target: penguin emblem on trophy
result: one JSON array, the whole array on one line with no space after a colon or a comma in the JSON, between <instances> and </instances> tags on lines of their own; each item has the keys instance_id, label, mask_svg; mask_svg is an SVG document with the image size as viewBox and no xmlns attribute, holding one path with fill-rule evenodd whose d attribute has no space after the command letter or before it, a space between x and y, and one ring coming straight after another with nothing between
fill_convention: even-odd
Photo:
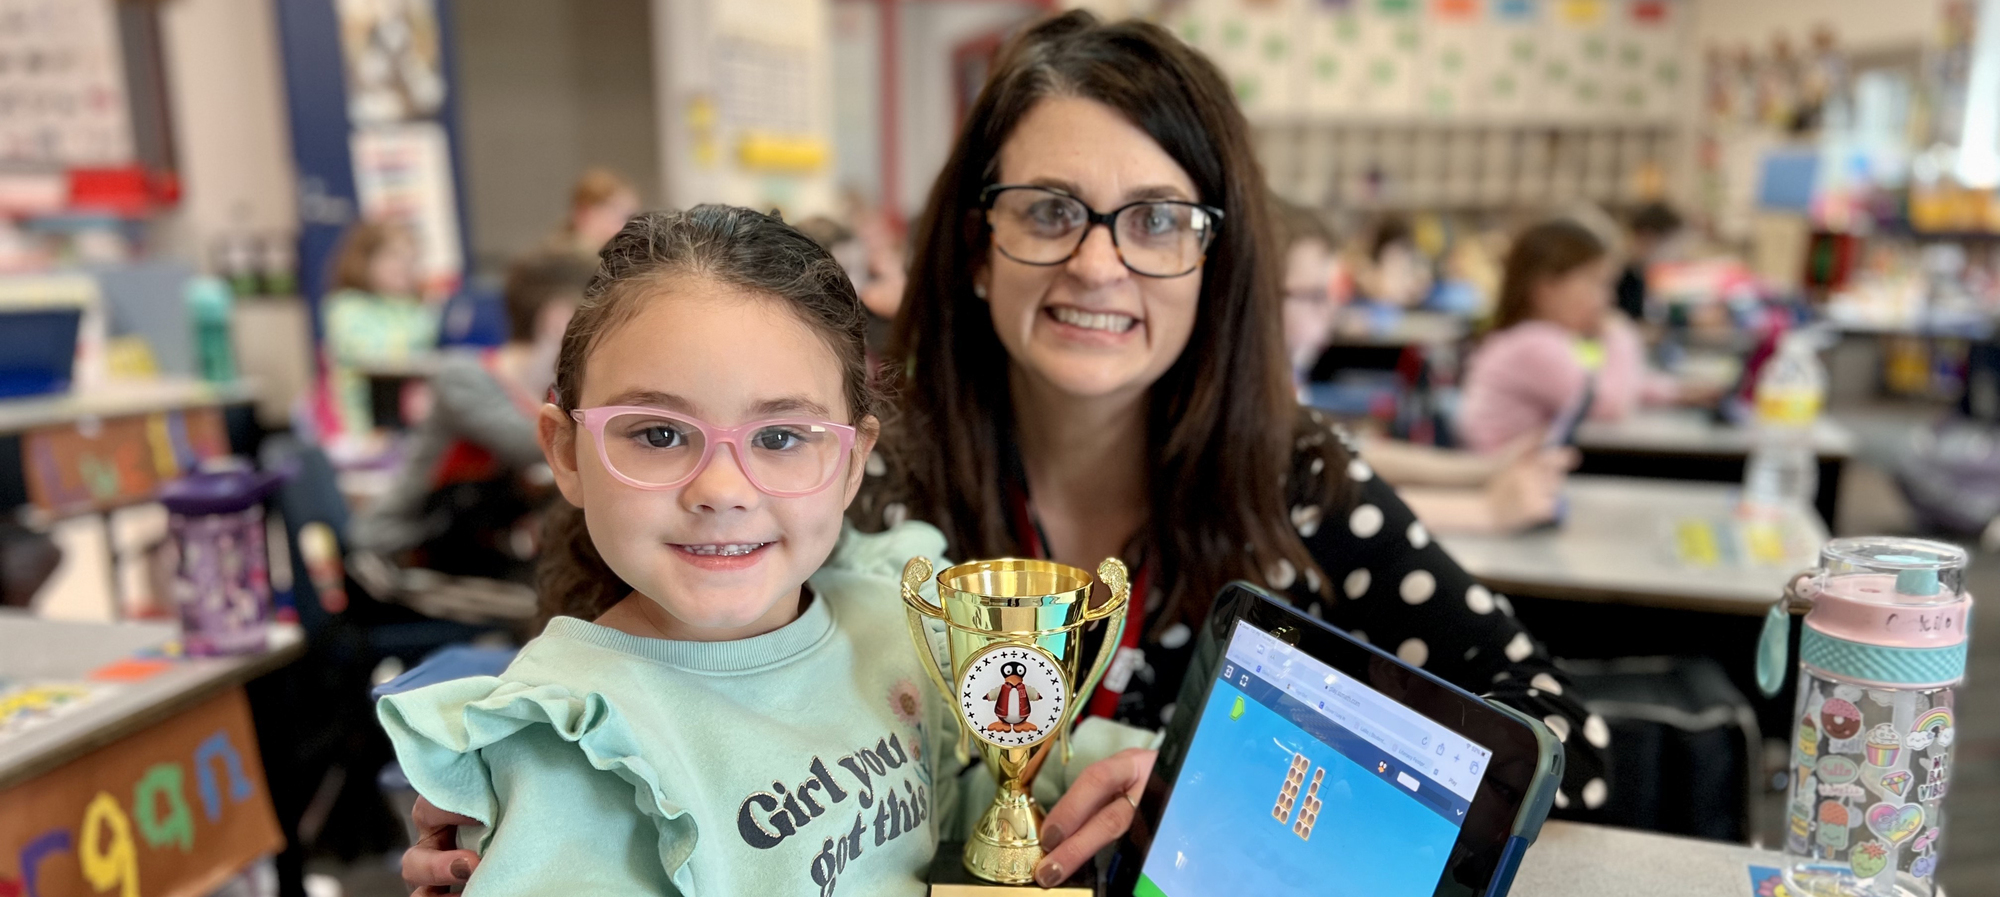
<instances>
[{"instance_id":1,"label":"penguin emblem on trophy","mask_svg":"<svg viewBox=\"0 0 2000 897\"><path fill-rule=\"evenodd\" d=\"M984 699L994 701L995 720L986 727L991 732L1035 732L1040 727L1030 721L1032 702L1042 699L1040 693L1024 681L1027 671L1025 665L1016 661L1008 661L1001 666L1003 681L984 695Z\"/></svg>"}]
</instances>

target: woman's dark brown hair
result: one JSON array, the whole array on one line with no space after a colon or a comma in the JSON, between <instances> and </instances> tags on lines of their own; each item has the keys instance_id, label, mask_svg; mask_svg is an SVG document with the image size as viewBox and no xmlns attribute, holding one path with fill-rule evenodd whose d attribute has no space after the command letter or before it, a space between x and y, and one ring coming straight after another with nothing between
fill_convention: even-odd
<instances>
[{"instance_id":1,"label":"woman's dark brown hair","mask_svg":"<svg viewBox=\"0 0 2000 897\"><path fill-rule=\"evenodd\" d=\"M1555 220L1533 225L1518 235L1507 253L1492 329L1501 330L1535 317L1534 299L1537 288L1546 281L1564 276L1586 265L1606 257L1608 250L1603 241L1587 227L1569 220Z\"/></svg>"},{"instance_id":2,"label":"woman's dark brown hair","mask_svg":"<svg viewBox=\"0 0 2000 897\"><path fill-rule=\"evenodd\" d=\"M397 223L378 221L362 221L351 226L340 240L329 284L331 290L357 290L367 292L375 292L369 269L376 254L392 241L413 239L408 229Z\"/></svg>"},{"instance_id":3,"label":"woman's dark brown hair","mask_svg":"<svg viewBox=\"0 0 2000 897\"><path fill-rule=\"evenodd\" d=\"M610 330L632 319L667 282L707 281L761 294L783 303L825 341L840 364L849 420L858 424L877 410L866 369L864 344L867 316L843 268L817 243L774 216L725 205L702 205L684 212L653 212L634 217L601 251L601 264L583 291L583 299L563 336L554 381L557 405L566 412L578 409L584 368L591 351ZM588 535L583 509L558 501L547 515L537 576L539 619L536 628L557 614L593 620L632 591L605 563Z\"/></svg>"},{"instance_id":4,"label":"woman's dark brown hair","mask_svg":"<svg viewBox=\"0 0 2000 897\"><path fill-rule=\"evenodd\" d=\"M996 181L998 153L1027 112L1048 97L1075 97L1103 103L1142 129L1189 175L1202 201L1224 211L1219 233L1207 252L1191 341L1149 392L1146 442L1150 557L1158 561L1170 603L1158 620L1202 618L1219 588L1234 578L1260 579L1283 560L1302 573L1316 568L1287 520L1285 491L1298 412L1284 367L1277 271L1283 252L1271 252L1265 182L1252 149L1247 125L1217 67L1165 30L1147 22L1102 23L1088 12L1071 12L1032 26L1002 49L913 230L918 237L905 300L889 354L902 401L893 446L914 516L943 529L955 558L989 558L1022 553L1002 490L1013 424L1008 355L993 329L988 306L973 295L973 274L988 263L988 239L979 202L981 190Z\"/></svg>"}]
</instances>

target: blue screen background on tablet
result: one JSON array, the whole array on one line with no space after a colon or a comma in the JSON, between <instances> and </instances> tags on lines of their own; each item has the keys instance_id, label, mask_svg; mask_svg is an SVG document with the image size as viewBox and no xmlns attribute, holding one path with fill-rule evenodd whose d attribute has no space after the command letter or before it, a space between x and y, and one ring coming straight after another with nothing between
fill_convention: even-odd
<instances>
[{"instance_id":1,"label":"blue screen background on tablet","mask_svg":"<svg viewBox=\"0 0 2000 897\"><path fill-rule=\"evenodd\" d=\"M1264 678L1249 678L1240 689L1233 668L1213 686L1142 871L1137 897L1219 897L1223 895L1353 895L1357 897L1430 897L1458 834L1464 801L1454 801L1415 761L1430 756L1428 744L1421 754L1367 754L1368 746L1346 729L1330 729L1312 708L1281 696L1275 701L1288 715L1258 699L1272 700L1273 690ZM1311 763L1288 818L1280 822L1273 813L1297 754ZM1316 794L1322 805L1307 839L1296 834L1313 773L1326 770ZM1427 803L1398 782L1399 772L1421 772ZM1317 733L1307 731L1294 721L1308 714ZM1323 668L1297 671L1315 677ZM1360 685L1346 679L1346 694ZM1355 759L1334 748L1342 744Z\"/></svg>"}]
</instances>

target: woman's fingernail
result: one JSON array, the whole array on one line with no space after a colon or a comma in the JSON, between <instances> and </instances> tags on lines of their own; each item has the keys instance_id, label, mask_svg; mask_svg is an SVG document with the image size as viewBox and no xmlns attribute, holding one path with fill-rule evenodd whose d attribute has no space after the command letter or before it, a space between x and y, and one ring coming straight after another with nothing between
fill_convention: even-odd
<instances>
[{"instance_id":1,"label":"woman's fingernail","mask_svg":"<svg viewBox=\"0 0 2000 897\"><path fill-rule=\"evenodd\" d=\"M1066 877L1060 863L1052 860L1045 860L1036 873L1036 881L1042 888L1052 888L1062 883Z\"/></svg>"},{"instance_id":2,"label":"woman's fingernail","mask_svg":"<svg viewBox=\"0 0 2000 897\"><path fill-rule=\"evenodd\" d=\"M468 860L462 857L453 861L450 867L450 872L455 880L461 882L467 881L472 873L472 866Z\"/></svg>"},{"instance_id":3,"label":"woman's fingernail","mask_svg":"<svg viewBox=\"0 0 2000 897\"><path fill-rule=\"evenodd\" d=\"M1040 837L1041 843L1045 848L1053 847L1061 843L1066 834L1060 827L1046 825L1042 828Z\"/></svg>"}]
</instances>

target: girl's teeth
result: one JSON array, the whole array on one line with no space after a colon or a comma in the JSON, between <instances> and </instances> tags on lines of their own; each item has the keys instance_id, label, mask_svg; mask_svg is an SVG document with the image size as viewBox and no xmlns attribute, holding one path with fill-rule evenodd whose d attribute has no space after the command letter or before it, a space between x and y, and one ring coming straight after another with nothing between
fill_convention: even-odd
<instances>
[{"instance_id":1,"label":"girl's teeth","mask_svg":"<svg viewBox=\"0 0 2000 897\"><path fill-rule=\"evenodd\" d=\"M743 543L741 544L709 545L690 545L682 546L684 550L696 555L725 556L738 556L750 553L769 543Z\"/></svg>"},{"instance_id":2,"label":"girl's teeth","mask_svg":"<svg viewBox=\"0 0 2000 897\"><path fill-rule=\"evenodd\" d=\"M1119 333L1127 331L1137 323L1137 319L1127 315L1112 313L1089 313L1066 307L1057 307L1052 309L1053 316L1060 321L1080 328Z\"/></svg>"}]
</instances>

